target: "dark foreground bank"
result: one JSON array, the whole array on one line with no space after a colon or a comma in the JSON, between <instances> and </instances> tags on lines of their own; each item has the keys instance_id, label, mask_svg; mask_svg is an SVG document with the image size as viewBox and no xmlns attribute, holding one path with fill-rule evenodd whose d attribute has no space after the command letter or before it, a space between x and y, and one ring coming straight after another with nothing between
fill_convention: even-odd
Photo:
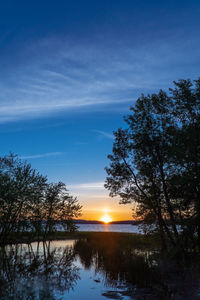
<instances>
[{"instance_id":1,"label":"dark foreground bank","mask_svg":"<svg viewBox=\"0 0 200 300\"><path fill-rule=\"evenodd\" d=\"M15 234L10 235L10 237L6 244L13 244L26 243L28 244L34 242L42 242L56 240L82 239L87 238L91 238L99 240L100 239L103 241L109 242L109 240L116 240L120 238L121 239L126 243L127 243L133 246L135 245L145 247L155 247L153 246L159 247L160 241L159 243L159 238L155 235L145 235L134 233L109 232L95 232L81 231L70 232L58 231L57 232L50 234L47 235L45 241L43 240L43 236L36 237L32 236L32 234L28 232L23 232Z\"/></svg>"}]
</instances>

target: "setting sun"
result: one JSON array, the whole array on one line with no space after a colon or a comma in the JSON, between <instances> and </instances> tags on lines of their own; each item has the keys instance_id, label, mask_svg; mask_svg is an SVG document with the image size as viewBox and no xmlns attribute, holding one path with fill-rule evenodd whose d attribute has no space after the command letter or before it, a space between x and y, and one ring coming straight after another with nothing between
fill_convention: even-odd
<instances>
[{"instance_id":1,"label":"setting sun","mask_svg":"<svg viewBox=\"0 0 200 300\"><path fill-rule=\"evenodd\" d=\"M101 221L107 224L108 223L112 221L111 217L108 215L104 215L101 219Z\"/></svg>"}]
</instances>

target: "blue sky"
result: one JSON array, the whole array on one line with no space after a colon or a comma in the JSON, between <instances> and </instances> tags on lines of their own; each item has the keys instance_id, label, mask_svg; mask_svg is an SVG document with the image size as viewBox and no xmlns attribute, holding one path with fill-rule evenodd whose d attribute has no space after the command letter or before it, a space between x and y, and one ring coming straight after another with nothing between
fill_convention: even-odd
<instances>
[{"instance_id":1,"label":"blue sky","mask_svg":"<svg viewBox=\"0 0 200 300\"><path fill-rule=\"evenodd\" d=\"M91 218L99 211L108 209L115 219L120 210L122 218L131 218L131 206L121 207L117 204L117 199L110 199L102 186L106 176L104 168L108 164L107 155L112 151L112 131L123 125L123 116L127 114L130 107L140 95L155 92L162 88L166 90L171 86L173 81L182 78L196 79L200 74L200 57L199 53L200 43L200 1L172 1L96 0L69 1L8 1L0 6L0 63L1 69L0 92L0 116L1 156L11 151L26 159L37 169L48 176L51 181L64 181L71 192L79 198L84 207L84 217Z\"/></svg>"}]
</instances>

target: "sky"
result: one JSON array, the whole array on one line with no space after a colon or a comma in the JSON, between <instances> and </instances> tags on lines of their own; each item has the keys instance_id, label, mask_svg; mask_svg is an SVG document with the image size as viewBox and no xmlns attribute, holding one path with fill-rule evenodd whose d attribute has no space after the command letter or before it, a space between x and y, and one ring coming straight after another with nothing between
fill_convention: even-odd
<instances>
[{"instance_id":1,"label":"sky","mask_svg":"<svg viewBox=\"0 0 200 300\"><path fill-rule=\"evenodd\" d=\"M83 207L82 219L100 219L106 213L114 220L132 219L132 205L118 205L119 198L109 198L109 192L104 189L106 174L104 168L110 164L107 155L112 153L113 131L126 126L123 119L140 95L157 92L162 88L166 91L179 79L197 79L200 75L200 17L200 1L190 0L149 1L125 0L102 0L16 1L1 1L0 8L0 128L1 143L0 155L6 155L10 151L19 155L21 159L26 160L41 173L48 176L50 182L63 181L71 194L77 197Z\"/></svg>"}]
</instances>

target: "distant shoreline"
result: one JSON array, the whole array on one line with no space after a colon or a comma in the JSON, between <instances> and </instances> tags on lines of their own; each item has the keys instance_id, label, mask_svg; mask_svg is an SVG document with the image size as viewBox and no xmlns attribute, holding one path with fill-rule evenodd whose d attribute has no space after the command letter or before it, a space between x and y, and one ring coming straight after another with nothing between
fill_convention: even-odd
<instances>
[{"instance_id":1,"label":"distant shoreline","mask_svg":"<svg viewBox=\"0 0 200 300\"><path fill-rule=\"evenodd\" d=\"M142 221L126 220L122 221L112 221L106 224L109 225L120 224L124 224L137 225L142 223ZM101 221L93 220L87 220L77 219L73 221L76 223L74 224L102 224L104 225L105 223Z\"/></svg>"}]
</instances>

